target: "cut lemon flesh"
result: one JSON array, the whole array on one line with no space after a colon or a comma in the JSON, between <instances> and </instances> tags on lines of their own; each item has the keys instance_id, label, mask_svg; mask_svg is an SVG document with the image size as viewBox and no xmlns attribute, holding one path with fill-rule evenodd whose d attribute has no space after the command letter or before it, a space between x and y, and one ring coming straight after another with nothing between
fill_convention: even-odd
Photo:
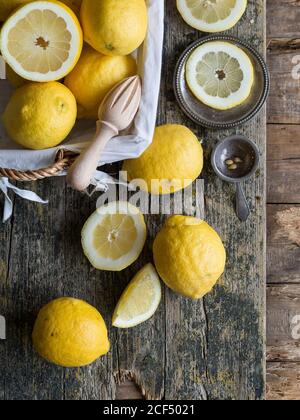
<instances>
[{"instance_id":1,"label":"cut lemon flesh","mask_svg":"<svg viewBox=\"0 0 300 420\"><path fill-rule=\"evenodd\" d=\"M192 27L204 32L216 32L225 31L231 28L240 20L246 9L247 5L247 0L177 0L177 7L184 20Z\"/></svg>"},{"instance_id":2,"label":"cut lemon flesh","mask_svg":"<svg viewBox=\"0 0 300 420\"><path fill-rule=\"evenodd\" d=\"M60 2L40 1L35 1L24 6L16 11L6 22L3 27L1 32L0 45L2 54L5 60L17 74L25 79L38 82L45 82L58 80L63 78L74 68L81 54L83 42L83 37L79 22L77 18L70 8Z\"/></svg>"},{"instance_id":3,"label":"cut lemon flesh","mask_svg":"<svg viewBox=\"0 0 300 420\"><path fill-rule=\"evenodd\" d=\"M129 284L123 293L114 312L113 319L113 325L118 328L128 328L133 327L142 323L149 319L153 316L157 309L161 300L162 293L160 280L156 271L152 264L148 264L140 271L137 274Z\"/></svg>"},{"instance_id":4,"label":"cut lemon flesh","mask_svg":"<svg viewBox=\"0 0 300 420\"><path fill-rule=\"evenodd\" d=\"M135 207L126 202L114 202L100 208L88 219L82 231L82 245L86 256L94 267L101 270L120 271L126 268L134 262L140 256L146 240L146 226L142 213Z\"/></svg>"},{"instance_id":5,"label":"cut lemon flesh","mask_svg":"<svg viewBox=\"0 0 300 420\"><path fill-rule=\"evenodd\" d=\"M214 41L216 42L208 42L198 47L191 55L187 62L186 69L186 79L189 87L195 96L203 103L215 109L221 110L225 110L233 108L241 104L249 97L254 81L254 71L252 63L247 54L240 48L228 42Z\"/></svg>"}]
</instances>

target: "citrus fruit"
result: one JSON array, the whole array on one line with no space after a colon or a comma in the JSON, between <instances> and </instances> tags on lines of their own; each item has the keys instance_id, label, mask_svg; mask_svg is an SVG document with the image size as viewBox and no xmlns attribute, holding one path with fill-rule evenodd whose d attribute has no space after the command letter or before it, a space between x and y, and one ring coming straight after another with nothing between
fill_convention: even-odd
<instances>
[{"instance_id":1,"label":"citrus fruit","mask_svg":"<svg viewBox=\"0 0 300 420\"><path fill-rule=\"evenodd\" d=\"M128 77L135 75L137 71L136 61L131 56L121 56L109 57L102 54L89 47L85 47L79 61L71 73L65 79L65 85L72 91L76 98L78 107L78 118L88 118L97 119L99 106L106 95L117 83Z\"/></svg>"},{"instance_id":2,"label":"citrus fruit","mask_svg":"<svg viewBox=\"0 0 300 420\"><path fill-rule=\"evenodd\" d=\"M106 55L127 55L131 53L139 47L145 39L147 30L148 23L147 8L145 0L128 0L124 1L116 0L103 0L99 1L91 0L83 0L81 10L81 21L83 28L85 41L98 51Z\"/></svg>"},{"instance_id":3,"label":"citrus fruit","mask_svg":"<svg viewBox=\"0 0 300 420\"><path fill-rule=\"evenodd\" d=\"M152 264L148 264L141 270L140 270L129 284L123 293L117 305L113 315L113 326L120 328L128 328L136 326L146 321L152 317L156 311L161 300L162 291L160 281L155 269Z\"/></svg>"},{"instance_id":4,"label":"citrus fruit","mask_svg":"<svg viewBox=\"0 0 300 420\"><path fill-rule=\"evenodd\" d=\"M185 188L193 182L201 173L203 166L203 149L197 137L186 127L179 125L164 125L156 128L152 144L139 158L125 161L123 167L123 171L127 171L128 181L133 181L141 179L147 183L144 187L142 183L137 182L141 189L145 190L147 185L147 191L153 194L169 194Z\"/></svg>"},{"instance_id":5,"label":"citrus fruit","mask_svg":"<svg viewBox=\"0 0 300 420\"><path fill-rule=\"evenodd\" d=\"M228 42L216 41L212 41L204 44L195 49L188 60L186 67L186 77L189 87L195 96L205 104L215 109L221 110L225 110L233 108L241 104L249 97L254 81L254 71L252 63L247 54L240 48Z\"/></svg>"},{"instance_id":6,"label":"citrus fruit","mask_svg":"<svg viewBox=\"0 0 300 420\"><path fill-rule=\"evenodd\" d=\"M35 323L32 337L34 347L39 355L51 363L64 367L79 367L89 365L109 351L110 345L107 334L107 329L104 321L100 313L93 307L84 301L71 298L60 298L49 303L41 309Z\"/></svg>"},{"instance_id":7,"label":"citrus fruit","mask_svg":"<svg viewBox=\"0 0 300 420\"><path fill-rule=\"evenodd\" d=\"M160 276L169 288L178 293L193 299L198 299L210 292L224 271L226 259L226 252L219 236L214 229L202 220L193 217L179 216L172 216L167 221L164 227L158 234L154 242L153 250L155 266Z\"/></svg>"},{"instance_id":8,"label":"citrus fruit","mask_svg":"<svg viewBox=\"0 0 300 420\"><path fill-rule=\"evenodd\" d=\"M25 148L32 149L45 149L57 146L66 138L72 129L76 121L76 101L73 95L67 87L57 82L49 82L47 83L28 83L16 90L13 94L6 108L2 118L5 128L11 139Z\"/></svg>"},{"instance_id":9,"label":"citrus fruit","mask_svg":"<svg viewBox=\"0 0 300 420\"><path fill-rule=\"evenodd\" d=\"M181 15L188 25L203 32L218 32L225 31L233 27L242 17L247 7L247 0L177 0L177 7Z\"/></svg>"},{"instance_id":10,"label":"citrus fruit","mask_svg":"<svg viewBox=\"0 0 300 420\"><path fill-rule=\"evenodd\" d=\"M19 7L33 0L0 0L0 21L5 21L14 10Z\"/></svg>"},{"instance_id":11,"label":"citrus fruit","mask_svg":"<svg viewBox=\"0 0 300 420\"><path fill-rule=\"evenodd\" d=\"M78 19L70 8L59 2L53 1L33 1L16 10L8 19L3 26L1 31L0 44L2 54L5 60L16 73L25 79L33 81L42 82L52 81L61 79L71 71L79 59L82 49L82 31Z\"/></svg>"},{"instance_id":12,"label":"citrus fruit","mask_svg":"<svg viewBox=\"0 0 300 420\"><path fill-rule=\"evenodd\" d=\"M121 271L136 261L141 253L145 243L147 234L144 217L140 211L135 207L126 202L114 202L97 209L95 213L88 219L82 231L82 244L85 255L96 269L112 271Z\"/></svg>"}]
</instances>

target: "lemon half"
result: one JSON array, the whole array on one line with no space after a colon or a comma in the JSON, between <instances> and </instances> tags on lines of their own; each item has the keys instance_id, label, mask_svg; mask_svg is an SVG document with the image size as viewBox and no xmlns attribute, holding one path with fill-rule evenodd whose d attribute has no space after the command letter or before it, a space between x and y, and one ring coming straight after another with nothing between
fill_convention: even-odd
<instances>
[{"instance_id":1,"label":"lemon half","mask_svg":"<svg viewBox=\"0 0 300 420\"><path fill-rule=\"evenodd\" d=\"M215 109L221 110L225 110L233 108L241 104L249 97L254 81L254 69L251 61L247 54L240 48L229 42L217 41L208 42L200 46L193 52L188 60L186 67L186 77L189 87L195 96L205 104Z\"/></svg>"},{"instance_id":2,"label":"lemon half","mask_svg":"<svg viewBox=\"0 0 300 420\"><path fill-rule=\"evenodd\" d=\"M120 328L128 328L136 326L146 321L152 317L156 311L160 303L162 294L161 284L157 273L152 264L148 264L141 270L140 270L129 284L123 293L117 305L113 315L113 326Z\"/></svg>"},{"instance_id":3,"label":"lemon half","mask_svg":"<svg viewBox=\"0 0 300 420\"><path fill-rule=\"evenodd\" d=\"M242 17L247 7L247 0L177 0L177 7L180 13L187 24L194 28L204 32L212 32L210 33L225 31L233 27Z\"/></svg>"},{"instance_id":4,"label":"lemon half","mask_svg":"<svg viewBox=\"0 0 300 420\"><path fill-rule=\"evenodd\" d=\"M6 22L1 31L0 46L2 54L5 60L16 73L25 79L33 81L42 82L53 81L61 79L69 73L74 67L79 59L82 50L83 40L82 31L78 19L70 8L60 2L52 1L35 1L24 6L17 10Z\"/></svg>"},{"instance_id":5,"label":"lemon half","mask_svg":"<svg viewBox=\"0 0 300 420\"><path fill-rule=\"evenodd\" d=\"M137 260L143 249L146 239L147 232L144 217L140 211L135 207L126 202L113 202L98 209L87 221L82 231L82 245L85 254L94 267L101 270L116 271L120 271L126 268Z\"/></svg>"}]
</instances>

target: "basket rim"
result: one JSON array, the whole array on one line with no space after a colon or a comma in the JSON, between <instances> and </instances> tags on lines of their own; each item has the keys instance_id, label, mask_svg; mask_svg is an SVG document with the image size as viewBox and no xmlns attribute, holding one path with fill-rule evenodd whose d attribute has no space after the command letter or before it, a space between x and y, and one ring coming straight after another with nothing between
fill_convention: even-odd
<instances>
[{"instance_id":1,"label":"basket rim","mask_svg":"<svg viewBox=\"0 0 300 420\"><path fill-rule=\"evenodd\" d=\"M46 178L50 178L56 176L61 172L69 167L74 161L78 154L64 149L59 149L56 155L55 162L48 167L36 170L21 171L13 169L5 168L0 168L0 177L5 177L11 180L25 182L41 180Z\"/></svg>"}]
</instances>

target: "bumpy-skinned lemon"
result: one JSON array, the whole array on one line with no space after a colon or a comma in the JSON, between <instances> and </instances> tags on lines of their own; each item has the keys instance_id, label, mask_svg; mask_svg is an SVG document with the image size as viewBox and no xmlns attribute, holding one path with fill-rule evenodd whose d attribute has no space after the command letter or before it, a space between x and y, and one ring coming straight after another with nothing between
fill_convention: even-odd
<instances>
[{"instance_id":1,"label":"bumpy-skinned lemon","mask_svg":"<svg viewBox=\"0 0 300 420\"><path fill-rule=\"evenodd\" d=\"M60 83L56 82L50 82L46 83L30 83L23 86L16 90L12 96L7 106L2 118L5 128L11 139L25 148L39 150L54 147L61 143L68 135L75 124L77 111L75 98L69 89Z\"/></svg>"},{"instance_id":2,"label":"bumpy-skinned lemon","mask_svg":"<svg viewBox=\"0 0 300 420\"><path fill-rule=\"evenodd\" d=\"M34 1L24 5L13 12L3 25L0 35L0 44L1 52L5 60L16 73L25 79L40 82L45 82L59 80L66 76L74 67L78 60L82 51L83 39L82 31L78 19L72 10L64 4L58 1Z\"/></svg>"},{"instance_id":3,"label":"bumpy-skinned lemon","mask_svg":"<svg viewBox=\"0 0 300 420\"><path fill-rule=\"evenodd\" d=\"M89 365L108 352L110 347L105 323L100 313L93 307L84 301L71 298L61 298L51 302L42 308L35 323L32 337L34 347L41 357L54 364L64 367L79 367Z\"/></svg>"},{"instance_id":4,"label":"bumpy-skinned lemon","mask_svg":"<svg viewBox=\"0 0 300 420\"><path fill-rule=\"evenodd\" d=\"M149 192L153 194L167 194L175 192L187 187L201 174L203 167L203 149L197 137L186 127L179 125L166 125L156 128L152 144L139 158L130 160L124 162L123 169L127 174L129 181L134 181L140 179L145 180ZM146 189L143 183L137 182L142 189Z\"/></svg>"},{"instance_id":5,"label":"bumpy-skinned lemon","mask_svg":"<svg viewBox=\"0 0 300 420\"><path fill-rule=\"evenodd\" d=\"M121 56L109 57L102 54L89 47L85 47L79 61L72 72L65 78L65 85L72 91L76 98L78 106L78 118L98 119L98 109L106 94L119 82L128 77L135 75L137 71L136 61L131 56Z\"/></svg>"},{"instance_id":6,"label":"bumpy-skinned lemon","mask_svg":"<svg viewBox=\"0 0 300 420\"><path fill-rule=\"evenodd\" d=\"M147 9L145 0L128 0L124 1L116 0L103 0L99 1L91 0L83 0L81 10L81 21L83 28L85 41L98 51L106 55L126 55L130 54L140 46L144 40L146 36L148 21Z\"/></svg>"},{"instance_id":7,"label":"bumpy-skinned lemon","mask_svg":"<svg viewBox=\"0 0 300 420\"><path fill-rule=\"evenodd\" d=\"M193 217L179 216L172 216L167 221L165 225L155 239L153 248L155 265L160 276L166 284L169 287L176 292L192 299L199 299L211 291L223 273L225 268L226 258L226 253L222 242L215 230L204 221Z\"/></svg>"}]
</instances>

